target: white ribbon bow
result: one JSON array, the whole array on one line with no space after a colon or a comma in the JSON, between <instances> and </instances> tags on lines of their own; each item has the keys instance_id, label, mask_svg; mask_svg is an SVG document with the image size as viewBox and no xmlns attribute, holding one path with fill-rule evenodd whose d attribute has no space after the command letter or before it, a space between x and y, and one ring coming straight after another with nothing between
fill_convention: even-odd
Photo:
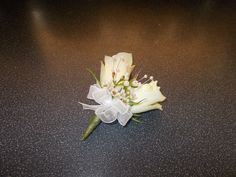
<instances>
[{"instance_id":1,"label":"white ribbon bow","mask_svg":"<svg viewBox=\"0 0 236 177\"><path fill-rule=\"evenodd\" d=\"M87 96L88 99L92 99L100 105L90 105L82 103L79 103L83 105L83 109L95 110L94 111L98 118L105 123L111 123L115 121L116 119L124 127L132 116L132 112L130 110L130 106L123 103L120 99L115 99L117 98L112 99L112 97L109 91L105 88L101 88L97 85L95 84L90 86L89 92Z\"/></svg>"}]
</instances>

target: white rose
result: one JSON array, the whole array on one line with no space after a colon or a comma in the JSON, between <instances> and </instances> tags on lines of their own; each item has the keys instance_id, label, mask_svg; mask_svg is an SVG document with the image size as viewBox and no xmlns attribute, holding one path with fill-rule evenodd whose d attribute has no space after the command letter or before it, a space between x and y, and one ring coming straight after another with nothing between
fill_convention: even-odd
<instances>
[{"instance_id":1,"label":"white rose","mask_svg":"<svg viewBox=\"0 0 236 177\"><path fill-rule=\"evenodd\" d=\"M106 63L101 62L101 66L100 79L101 85L103 86L112 82L113 80L113 73L115 74L114 76L114 80L117 81L118 81L124 76L127 78L129 78L130 74L132 71L134 67L134 65L132 65L132 54L130 53L121 52L111 57L109 56L105 56L104 61Z\"/></svg>"},{"instance_id":2,"label":"white rose","mask_svg":"<svg viewBox=\"0 0 236 177\"><path fill-rule=\"evenodd\" d=\"M160 92L160 87L157 86L157 81L152 81L151 83L145 84L140 87L133 90L133 93L135 96L134 102L140 102L140 103L131 107L131 112L134 113L140 113L155 109L157 109L162 110L162 106L158 103L163 101L167 98Z\"/></svg>"}]
</instances>

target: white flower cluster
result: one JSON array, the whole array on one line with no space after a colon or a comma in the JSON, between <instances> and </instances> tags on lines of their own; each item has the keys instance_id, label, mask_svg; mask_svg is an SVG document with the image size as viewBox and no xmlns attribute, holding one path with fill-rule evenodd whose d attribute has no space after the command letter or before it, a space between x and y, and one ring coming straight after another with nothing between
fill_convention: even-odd
<instances>
[{"instance_id":1,"label":"white flower cluster","mask_svg":"<svg viewBox=\"0 0 236 177\"><path fill-rule=\"evenodd\" d=\"M135 78L129 81L129 78L124 76L128 74L129 73L125 73L125 75L117 82L113 80L113 82L110 82L107 86L106 83L103 87L108 89L111 94L114 97L112 98L117 98L124 102L125 103L130 105L137 97L135 94L135 90L136 90L142 86L142 85L147 83L153 81L153 76L151 76L148 78L149 77L145 74L141 79L137 80L137 78ZM143 81L145 79L147 79L144 83L140 82ZM114 77L116 74L116 72L114 72Z\"/></svg>"},{"instance_id":2,"label":"white flower cluster","mask_svg":"<svg viewBox=\"0 0 236 177\"><path fill-rule=\"evenodd\" d=\"M166 98L160 91L160 87L157 86L157 81L154 81L153 75L149 77L145 74L142 78L138 79L138 75L130 79L131 72L135 66L132 63L132 54L123 52L115 55L111 57L105 55L105 63L101 62L101 67L100 80L102 88L107 88L111 94L113 98L117 98L124 102L125 104L129 105L132 113L139 113L155 109L159 109L162 110L162 106L158 103L165 100Z\"/></svg>"},{"instance_id":3,"label":"white flower cluster","mask_svg":"<svg viewBox=\"0 0 236 177\"><path fill-rule=\"evenodd\" d=\"M105 63L101 62L101 66L100 81L95 77L97 81L97 84L91 85L88 93L87 98L95 101L98 105L90 105L82 103L84 109L94 110L95 114L102 122L107 123L111 123L117 120L124 127L130 119L137 113L145 112L151 110L158 109L162 110L162 106L158 103L165 100L166 98L160 91L160 87L157 86L157 81L154 81L153 75L149 77L145 74L142 78L138 79L138 75L130 77L132 71L134 67L132 64L132 54L127 53L119 53L111 57L105 55Z\"/></svg>"},{"instance_id":4,"label":"white flower cluster","mask_svg":"<svg viewBox=\"0 0 236 177\"><path fill-rule=\"evenodd\" d=\"M94 77L97 83L90 86L88 95L87 96L88 99L93 100L98 104L94 105L91 105L79 102L81 103L84 109L93 110L95 114L90 120L88 126L83 135L82 140L85 140L93 131L97 127L101 121L105 123L111 123L117 120L124 127L130 119L138 121L135 117L138 116L136 113L140 113L156 109L162 110L162 106L158 103L165 100L166 98L160 91L160 87L157 86L157 81L154 81L153 75L149 77L145 74L142 78L138 79L138 75L130 77L131 73L135 66L132 63L132 54L123 52L115 55L111 57L105 56L104 62L101 62L101 67L100 80L97 79L93 72L89 71Z\"/></svg>"}]
</instances>

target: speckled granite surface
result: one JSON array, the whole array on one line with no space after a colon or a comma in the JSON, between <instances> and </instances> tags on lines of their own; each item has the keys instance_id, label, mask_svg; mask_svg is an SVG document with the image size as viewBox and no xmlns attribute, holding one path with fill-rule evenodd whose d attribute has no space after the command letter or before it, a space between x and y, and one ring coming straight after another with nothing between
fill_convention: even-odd
<instances>
[{"instance_id":1,"label":"speckled granite surface","mask_svg":"<svg viewBox=\"0 0 236 177\"><path fill-rule=\"evenodd\" d=\"M0 176L7 177L26 177L30 176L39 177L150 177L158 176L163 177L213 176L222 177L235 176L235 117L236 113L235 48L235 3L231 1L184 1L167 2L163 1L149 2L118 2L100 1L74 2L69 0L64 2L40 1L33 1L17 2L0 1ZM80 142L81 134L86 127L88 118L93 112L83 111L78 101L86 102L86 96L89 85L93 83L91 76L86 72L85 68L90 68L99 74L99 62L105 54L111 55L121 51L132 52L136 68L142 68L143 74L151 74L158 79L163 92L168 98L164 105L164 112L154 111L142 115L143 125L131 121L125 129L117 124L109 125L101 124L86 142Z\"/></svg>"}]
</instances>

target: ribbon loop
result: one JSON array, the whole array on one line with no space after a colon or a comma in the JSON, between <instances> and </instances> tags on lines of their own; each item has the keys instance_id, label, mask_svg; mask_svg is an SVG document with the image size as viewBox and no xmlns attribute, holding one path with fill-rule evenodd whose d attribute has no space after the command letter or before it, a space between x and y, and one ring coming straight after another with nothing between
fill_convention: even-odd
<instances>
[{"instance_id":1,"label":"ribbon loop","mask_svg":"<svg viewBox=\"0 0 236 177\"><path fill-rule=\"evenodd\" d=\"M95 84L90 86L89 92L87 96L88 99L92 99L100 105L90 105L78 102L83 105L83 109L89 109L95 111L95 113L99 119L105 123L111 123L115 121L116 119L124 127L132 116L132 114L130 110L130 106L123 103L121 100L117 99L112 99L112 97L109 91L105 88L101 88L97 85Z\"/></svg>"}]
</instances>

